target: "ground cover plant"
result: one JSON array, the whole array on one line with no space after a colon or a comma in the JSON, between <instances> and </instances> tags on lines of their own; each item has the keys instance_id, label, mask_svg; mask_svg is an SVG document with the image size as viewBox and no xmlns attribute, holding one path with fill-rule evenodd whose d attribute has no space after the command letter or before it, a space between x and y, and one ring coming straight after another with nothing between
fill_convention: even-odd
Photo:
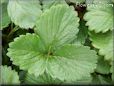
<instances>
[{"instance_id":1,"label":"ground cover plant","mask_svg":"<svg viewBox=\"0 0 114 86\"><path fill-rule=\"evenodd\" d=\"M113 65L114 61L113 56L113 32L114 8L113 6L114 0L56 0L1 0L0 6L1 6L0 13L1 11L0 18L1 27L0 29L2 33L1 37L2 45L2 53L1 57L2 61L2 65L0 67L0 83L5 85L12 84L22 85L23 84L35 84L39 85L44 84L64 85L69 84L73 85L78 84L113 84L114 80Z\"/></svg>"}]
</instances>

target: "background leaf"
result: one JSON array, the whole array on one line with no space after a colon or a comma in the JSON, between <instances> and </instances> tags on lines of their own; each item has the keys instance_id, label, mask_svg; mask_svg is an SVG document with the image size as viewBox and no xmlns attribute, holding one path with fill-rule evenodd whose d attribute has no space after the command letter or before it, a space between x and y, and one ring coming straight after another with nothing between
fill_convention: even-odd
<instances>
[{"instance_id":1,"label":"background leaf","mask_svg":"<svg viewBox=\"0 0 114 86\"><path fill-rule=\"evenodd\" d=\"M8 13L11 19L15 24L20 26L22 28L28 29L29 28L33 28L35 24L42 12L41 9L41 7L38 0L28 0L30 1L24 0L10 0L8 4Z\"/></svg>"},{"instance_id":2,"label":"background leaf","mask_svg":"<svg viewBox=\"0 0 114 86\"><path fill-rule=\"evenodd\" d=\"M108 61L104 60L104 58L99 56L98 62L97 65L96 72L103 74L109 74L110 72L111 65L110 64Z\"/></svg>"},{"instance_id":3,"label":"background leaf","mask_svg":"<svg viewBox=\"0 0 114 86\"><path fill-rule=\"evenodd\" d=\"M105 6L107 5L105 4L90 4L90 6L89 4L87 8L88 12L84 15L84 19L87 21L86 25L90 27L88 28L90 31L94 31L93 30L97 33L102 32L104 33L110 30L113 30L113 17L114 13L113 15L113 9L112 5Z\"/></svg>"},{"instance_id":4,"label":"background leaf","mask_svg":"<svg viewBox=\"0 0 114 86\"><path fill-rule=\"evenodd\" d=\"M95 32L90 33L90 40L92 41L92 45L96 48L99 49L99 54L105 56L105 60L107 60L112 61L113 57L113 36L112 31L110 31L106 33L97 33L99 34L93 33Z\"/></svg>"},{"instance_id":5,"label":"background leaf","mask_svg":"<svg viewBox=\"0 0 114 86\"><path fill-rule=\"evenodd\" d=\"M6 65L4 66L0 66L0 73L1 71L0 78L0 83L5 85L6 84L19 84L20 83L18 75L16 71L11 69L11 67L7 67Z\"/></svg>"},{"instance_id":6,"label":"background leaf","mask_svg":"<svg viewBox=\"0 0 114 86\"><path fill-rule=\"evenodd\" d=\"M10 19L7 12L7 3L4 2L4 3L0 5L1 9L0 8L0 12L2 12L0 16L0 25L1 23L0 27L2 27L0 29L2 29L8 26L10 22Z\"/></svg>"}]
</instances>

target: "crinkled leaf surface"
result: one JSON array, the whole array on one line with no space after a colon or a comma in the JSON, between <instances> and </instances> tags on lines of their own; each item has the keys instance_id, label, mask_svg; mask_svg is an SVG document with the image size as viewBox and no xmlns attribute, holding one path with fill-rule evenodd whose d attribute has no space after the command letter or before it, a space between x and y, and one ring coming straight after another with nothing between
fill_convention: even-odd
<instances>
[{"instance_id":1,"label":"crinkled leaf surface","mask_svg":"<svg viewBox=\"0 0 114 86\"><path fill-rule=\"evenodd\" d=\"M56 51L53 57L51 58L50 59L48 64L46 65L48 65L48 69L51 69L47 71L49 72L48 73L52 76L56 78L56 77L60 79L60 80L64 80L65 79L69 81L71 80L73 81L83 79L83 77L89 76L89 74L93 72L96 66L97 58L97 57L95 52L90 50L88 47L77 45L66 45Z\"/></svg>"},{"instance_id":2,"label":"crinkled leaf surface","mask_svg":"<svg viewBox=\"0 0 114 86\"><path fill-rule=\"evenodd\" d=\"M112 30L113 28L113 18L114 14L113 13L113 9L112 5L108 5L108 6L105 4L90 4L90 6L89 4L87 8L88 12L85 14L84 18L87 22L86 25L90 27L88 28L91 32L92 31L94 30L96 33L101 32L105 33L106 32L109 30Z\"/></svg>"},{"instance_id":3,"label":"crinkled leaf surface","mask_svg":"<svg viewBox=\"0 0 114 86\"><path fill-rule=\"evenodd\" d=\"M8 4L8 13L11 18L11 19L15 24L20 26L22 28L27 28L25 29L29 28L33 28L36 22L37 19L38 21L38 18L42 12L41 9L41 7L38 0L28 0L30 1L24 0L10 0Z\"/></svg>"},{"instance_id":4,"label":"crinkled leaf surface","mask_svg":"<svg viewBox=\"0 0 114 86\"><path fill-rule=\"evenodd\" d=\"M38 77L35 76L31 74L27 74L25 79L25 83L34 84L61 84L63 82L57 79L54 79L48 74L45 73L43 74Z\"/></svg>"},{"instance_id":5,"label":"crinkled leaf surface","mask_svg":"<svg viewBox=\"0 0 114 86\"><path fill-rule=\"evenodd\" d=\"M88 48L88 47L81 46L75 45L66 45L59 49L55 52L54 51L53 56L46 55L41 52L40 52L39 40L38 36L33 34L26 34L28 35L23 35L18 38L15 39L14 42L10 43L7 55L10 57L14 64L19 65L21 69L26 69L31 74L35 74L33 75L38 76L42 74L46 71L46 73L50 74L51 76L51 77L59 79L64 81L65 80L70 81L83 79L83 77L89 76L89 74L93 72L96 66L97 58L96 53Z\"/></svg>"},{"instance_id":6,"label":"crinkled leaf surface","mask_svg":"<svg viewBox=\"0 0 114 86\"><path fill-rule=\"evenodd\" d=\"M7 27L10 22L10 19L7 12L7 3L4 2L4 3L0 5L1 9L0 7L0 12L2 12L0 16L0 25L1 23L0 29L2 29L6 27Z\"/></svg>"},{"instance_id":7,"label":"crinkled leaf surface","mask_svg":"<svg viewBox=\"0 0 114 86\"><path fill-rule=\"evenodd\" d=\"M11 69L10 67L4 66L0 66L0 83L3 84L19 84L19 82L20 84L19 77L16 71Z\"/></svg>"},{"instance_id":8,"label":"crinkled leaf surface","mask_svg":"<svg viewBox=\"0 0 114 86\"><path fill-rule=\"evenodd\" d=\"M97 65L96 72L103 74L107 74L111 72L110 71L111 66L107 60L104 60L104 58L99 56L99 57Z\"/></svg>"},{"instance_id":9,"label":"crinkled leaf surface","mask_svg":"<svg viewBox=\"0 0 114 86\"><path fill-rule=\"evenodd\" d=\"M13 60L13 63L20 66L21 69L27 70L31 73L37 74L38 75L44 72L45 68L45 64L46 66L45 61L46 59L44 57L40 52L44 53L43 52L44 48L43 49L42 44L38 36L34 34L29 34L29 33L25 35L19 35L21 36L17 38L13 41L15 42L10 43L9 46L10 48L8 49L9 53L8 51L7 55L12 58L10 59Z\"/></svg>"},{"instance_id":10,"label":"crinkled leaf surface","mask_svg":"<svg viewBox=\"0 0 114 86\"><path fill-rule=\"evenodd\" d=\"M45 11L45 10L50 8L55 5L62 4L66 4L65 0L41 0L42 4L43 11Z\"/></svg>"},{"instance_id":11,"label":"crinkled leaf surface","mask_svg":"<svg viewBox=\"0 0 114 86\"><path fill-rule=\"evenodd\" d=\"M110 31L106 33L97 33L97 34L93 32L91 33L90 34L90 40L92 41L92 45L96 48L99 49L99 54L105 56L105 60L112 60L113 58L113 36L112 31Z\"/></svg>"},{"instance_id":12,"label":"crinkled leaf surface","mask_svg":"<svg viewBox=\"0 0 114 86\"><path fill-rule=\"evenodd\" d=\"M56 47L61 46L61 45L70 43L71 41L75 39L76 34L78 33L79 19L77 16L77 12L76 12L66 5L56 5L58 6L54 6L42 14L42 15L36 25L35 31L40 37L44 43L46 48L49 48L50 47L54 49Z\"/></svg>"}]
</instances>

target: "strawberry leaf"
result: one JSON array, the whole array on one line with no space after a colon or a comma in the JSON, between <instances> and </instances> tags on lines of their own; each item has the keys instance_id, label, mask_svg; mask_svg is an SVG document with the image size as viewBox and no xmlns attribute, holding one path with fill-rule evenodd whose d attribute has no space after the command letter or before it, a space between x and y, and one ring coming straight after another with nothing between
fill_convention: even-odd
<instances>
[{"instance_id":1,"label":"strawberry leaf","mask_svg":"<svg viewBox=\"0 0 114 86\"><path fill-rule=\"evenodd\" d=\"M22 28L28 29L29 28L33 28L36 22L36 21L42 12L41 9L41 7L38 1L36 0L28 0L30 1L22 0L9 0L8 7L8 13L11 19L15 24L20 26Z\"/></svg>"},{"instance_id":2,"label":"strawberry leaf","mask_svg":"<svg viewBox=\"0 0 114 86\"><path fill-rule=\"evenodd\" d=\"M112 61L113 59L113 36L112 31L110 31L106 33L97 33L99 34L93 33L95 32L90 33L90 40L92 41L92 45L96 48L99 49L99 54L105 56L105 60L109 60Z\"/></svg>"},{"instance_id":3,"label":"strawberry leaf","mask_svg":"<svg viewBox=\"0 0 114 86\"><path fill-rule=\"evenodd\" d=\"M90 27L88 28L90 31L94 31L93 30L97 33L102 32L104 33L110 30L113 30L113 9L112 5L105 6L107 5L105 4L90 4L90 6L89 4L87 8L88 12L84 15L84 19L87 21L86 25Z\"/></svg>"},{"instance_id":4,"label":"strawberry leaf","mask_svg":"<svg viewBox=\"0 0 114 86\"><path fill-rule=\"evenodd\" d=\"M44 42L46 49L49 49L50 46L52 50L53 49L54 49L64 44L67 44L74 40L79 30L78 29L79 24L78 21L79 23L79 18L77 16L77 12L76 12L66 5L56 5L58 6L54 6L48 10L43 13L40 18L37 22L35 30L35 33L38 34L42 41Z\"/></svg>"},{"instance_id":5,"label":"strawberry leaf","mask_svg":"<svg viewBox=\"0 0 114 86\"><path fill-rule=\"evenodd\" d=\"M17 65L21 68L19 69L27 70L29 74L31 74L35 75L36 78L46 72L48 74L52 77L52 78L62 80L60 81L72 82L80 80L91 75L89 74L95 71L94 70L96 67L97 60L97 56L95 51L89 49L89 47L84 46L80 45L70 44L71 41L74 40L75 37L78 32L78 28L77 27L79 26L78 22L79 20L77 16L77 13L72 10L71 9L71 8L65 5L59 5L51 7L49 10L48 10L43 13L37 23L37 27L35 29L36 34L31 34L29 33L25 35L20 35L20 37L15 38L14 41L9 44L8 52L7 54L11 59L13 62L13 64ZM56 51L55 49L56 47Z\"/></svg>"},{"instance_id":6,"label":"strawberry leaf","mask_svg":"<svg viewBox=\"0 0 114 86\"><path fill-rule=\"evenodd\" d=\"M19 84L20 83L19 78L19 77L16 71L11 69L11 67L4 66L0 66L1 71L0 72L1 72L0 76L1 74L0 79L0 83L3 84Z\"/></svg>"},{"instance_id":7,"label":"strawberry leaf","mask_svg":"<svg viewBox=\"0 0 114 86\"><path fill-rule=\"evenodd\" d=\"M10 22L10 19L7 12L7 3L4 2L4 3L0 5L1 9L0 8L0 12L3 12L1 14L3 15L0 15L0 21L1 27L0 25L1 28L0 29L2 29L8 26Z\"/></svg>"}]
</instances>

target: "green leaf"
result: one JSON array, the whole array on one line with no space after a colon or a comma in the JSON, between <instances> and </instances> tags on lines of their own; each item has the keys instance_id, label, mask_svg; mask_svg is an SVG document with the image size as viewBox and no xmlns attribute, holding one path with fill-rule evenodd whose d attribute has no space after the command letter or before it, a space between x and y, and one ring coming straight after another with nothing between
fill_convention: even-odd
<instances>
[{"instance_id":1,"label":"green leaf","mask_svg":"<svg viewBox=\"0 0 114 86\"><path fill-rule=\"evenodd\" d=\"M0 69L1 74L0 75L0 83L3 84L19 84L20 83L19 78L19 77L16 71L11 69L11 67L7 67L6 65L4 66L0 66L1 71Z\"/></svg>"},{"instance_id":2,"label":"green leaf","mask_svg":"<svg viewBox=\"0 0 114 86\"><path fill-rule=\"evenodd\" d=\"M88 28L90 31L94 31L93 30L97 33L102 32L104 33L110 30L113 30L113 17L114 13L113 15L113 9L112 5L108 5L108 6L105 4L90 4L90 6L89 4L87 8L88 12L84 15L84 19L87 21L86 25L90 27Z\"/></svg>"},{"instance_id":3,"label":"green leaf","mask_svg":"<svg viewBox=\"0 0 114 86\"><path fill-rule=\"evenodd\" d=\"M29 34L25 35L21 35L18 39L17 37L14 41L10 43L7 55L10 57L13 62L13 64L20 66L20 69L27 70L30 74L34 74L37 77L45 72L51 75L51 77L59 79L64 81L65 80L69 81L69 82L73 80L79 80L84 78L82 77L86 77L90 75L89 74L93 72L96 66L97 58L96 53L93 51L89 50L89 48L87 47L75 45L68 45L64 46L56 51L57 52L53 52L53 55L49 55L42 52L43 47L41 47L41 43L38 36L34 34Z\"/></svg>"},{"instance_id":4,"label":"green leaf","mask_svg":"<svg viewBox=\"0 0 114 86\"><path fill-rule=\"evenodd\" d=\"M38 77L33 76L35 75L27 74L25 79L25 83L30 84L49 84L47 85L52 84L61 84L63 82L57 79L54 79L48 74L45 73L41 75Z\"/></svg>"},{"instance_id":5,"label":"green leaf","mask_svg":"<svg viewBox=\"0 0 114 86\"><path fill-rule=\"evenodd\" d=\"M8 13L11 18L11 19L15 24L20 26L22 28L27 28L25 29L32 28L33 28L36 22L41 14L42 13L40 4L39 4L38 0L28 0L30 1L22 0L10 0L8 4Z\"/></svg>"},{"instance_id":6,"label":"green leaf","mask_svg":"<svg viewBox=\"0 0 114 86\"><path fill-rule=\"evenodd\" d=\"M1 26L0 24L1 29L2 29L8 26L10 22L10 19L7 12L7 3L4 3L0 5L1 9L0 8L0 12L3 12L1 14L3 15L0 15L0 22Z\"/></svg>"},{"instance_id":7,"label":"green leaf","mask_svg":"<svg viewBox=\"0 0 114 86\"><path fill-rule=\"evenodd\" d=\"M105 56L105 60L109 60L112 61L113 57L113 36L112 31L110 31L106 33L97 33L99 34L93 33L95 32L90 33L90 40L92 41L92 45L96 48L99 49L99 54Z\"/></svg>"},{"instance_id":8,"label":"green leaf","mask_svg":"<svg viewBox=\"0 0 114 86\"><path fill-rule=\"evenodd\" d=\"M15 38L13 43L12 41L9 45L10 48L8 50L9 52L7 54L11 59L13 62L13 64L18 65L19 65L21 69L25 70L29 70L28 71L30 74L33 73L37 76L43 73L45 69L45 64L46 66L45 61L46 59L44 58L42 54L45 50L42 45L42 43L39 38L38 35L33 34L29 34L29 33L25 35L20 35L20 37Z\"/></svg>"},{"instance_id":9,"label":"green leaf","mask_svg":"<svg viewBox=\"0 0 114 86\"><path fill-rule=\"evenodd\" d=\"M99 57L97 65L96 72L103 74L109 74L110 72L111 65L110 65L108 61L104 60L104 58L103 57Z\"/></svg>"},{"instance_id":10,"label":"green leaf","mask_svg":"<svg viewBox=\"0 0 114 86\"><path fill-rule=\"evenodd\" d=\"M69 44L74 38L72 37L75 37L78 31L78 22L79 20L76 13L70 8L66 5L56 5L58 6L54 6L48 10L44 12L37 23L37 27L35 30L38 35L34 34L29 34L29 33L25 35L21 35L15 39L14 38L14 42L11 42L9 45L8 51L7 55L10 57L13 62L13 64L17 65L21 68L19 69L27 70L29 74L32 74L36 76L34 77L37 77L41 75L45 72L55 79L56 78L60 80L65 81L63 80L70 82L83 79L84 78L90 76L90 73L94 72L95 67L96 69L97 57L95 51L89 49L88 47L79 45L75 45ZM56 46L57 47L56 50L52 51L51 52L51 48L54 46L55 47ZM49 44L49 48L48 48L44 46L48 46Z\"/></svg>"},{"instance_id":11,"label":"green leaf","mask_svg":"<svg viewBox=\"0 0 114 86\"><path fill-rule=\"evenodd\" d=\"M69 43L75 39L77 32L78 34L79 18L77 16L77 12L76 12L69 7L70 6L64 5L56 5L58 6L54 6L52 7L48 10L43 13L36 25L35 31L36 35L37 33L41 39L44 43L46 48L49 49L50 46L52 48L50 49L55 49L55 48L60 46L64 44L68 44Z\"/></svg>"},{"instance_id":12,"label":"green leaf","mask_svg":"<svg viewBox=\"0 0 114 86\"><path fill-rule=\"evenodd\" d=\"M88 35L88 31L86 26L85 25L85 21L80 21L79 31L77 35L77 38L73 41L74 45L75 43L78 44L84 44Z\"/></svg>"},{"instance_id":13,"label":"green leaf","mask_svg":"<svg viewBox=\"0 0 114 86\"><path fill-rule=\"evenodd\" d=\"M41 0L43 5L42 4L43 10L44 12L45 10L50 8L55 5L62 4L66 4L65 0Z\"/></svg>"},{"instance_id":14,"label":"green leaf","mask_svg":"<svg viewBox=\"0 0 114 86\"><path fill-rule=\"evenodd\" d=\"M94 72L95 67L96 69L97 56L95 52L91 50L87 47L86 46L74 45L68 44L70 45L66 45L62 47L56 51L55 50L54 56L53 56L47 60L49 61L47 65L49 65L46 67L48 67L46 71L54 78L57 78L61 80L65 80L69 82L70 81L74 81L83 79L83 77L87 77L90 76L90 73Z\"/></svg>"}]
</instances>

